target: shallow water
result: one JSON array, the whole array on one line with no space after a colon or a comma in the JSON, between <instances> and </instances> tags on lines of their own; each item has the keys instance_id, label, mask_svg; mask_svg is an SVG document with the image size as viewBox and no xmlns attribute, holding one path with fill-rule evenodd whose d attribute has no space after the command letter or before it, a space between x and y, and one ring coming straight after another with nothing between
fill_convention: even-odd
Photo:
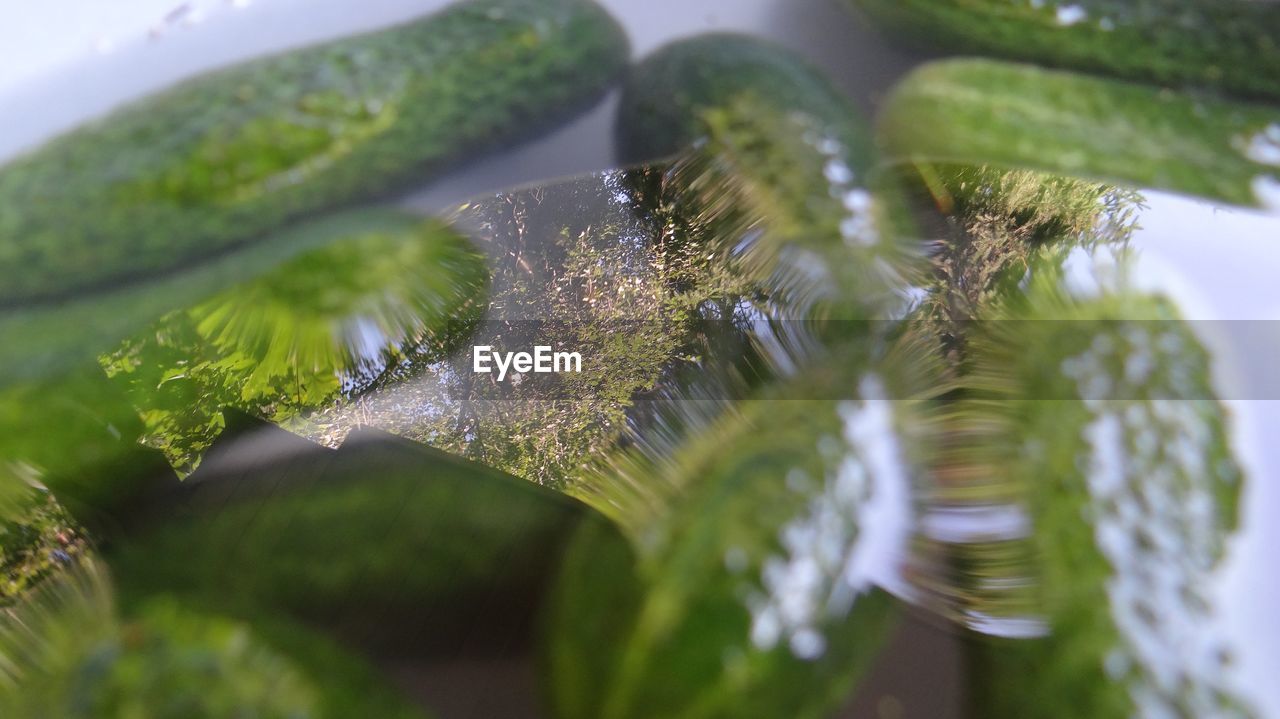
<instances>
[{"instance_id":1,"label":"shallow water","mask_svg":"<svg viewBox=\"0 0 1280 719\"><path fill-rule=\"evenodd\" d=\"M1271 568L1280 533L1272 519L1280 504L1280 450L1266 439L1280 429L1280 390L1268 361L1278 343L1269 323L1280 318L1280 292L1271 277L1279 254L1280 220L1257 213L1216 208L1198 201L1147 191L1148 207L1132 244L1141 252L1135 276L1142 285L1173 294L1201 338L1215 350L1214 381L1234 413L1232 440L1250 476L1242 502L1242 523L1207 591L1221 611L1211 621L1222 628L1238 655L1238 681L1268 716L1280 716L1280 691L1270 679L1280 660L1280 581ZM6 114L0 121L0 157L11 156L59 130L197 70L247 56L358 29L373 28L420 13L424 4L393 0L361 3L359 14L337 0L306 4L305 22L299 22L299 4L281 0L257 0L252 3L192 3L175 15L172 2L138 3L137 21L124 21L101 37L102 25L69 23L66 43L48 48L40 61L48 70L0 77L0 106L40 109ZM792 11L763 0L751 3L657 4L612 3L637 36L637 49L642 52L663 38L711 27L741 27L777 36L838 71L842 84L866 104L912 61L871 39L850 51L831 14L815 2L797 3ZM418 209L454 208L466 197L487 208L514 198L491 191L540 179L598 170L612 165L607 107L538 142L491 159L408 197L405 204ZM458 376L438 362L366 400L369 405L337 409L305 431L334 443L354 424L383 426L408 434L415 423L438 420ZM669 447L663 433L679 438L719 414L741 391L669 381L648 389L675 406L646 419L637 411L620 420L636 433L636 444ZM978 544L1012 540L1025 533L1024 518L1001 503L960 508L941 507L923 516L924 534L935 541ZM598 175L579 180L593 198L588 203L546 211L549 225L561 219L577 224L605 219L632 227L615 235L646 243L634 212L616 201L616 176ZM1000 621L976 610L970 617L976 629L1038 635L1044 628L1034 613ZM507 312L505 306L488 318L495 321L546 320L545 309ZM490 235L479 240L492 267L510 246ZM645 283L647 255L631 254L628 278ZM996 577L995 590L1020 587L1025 580L1016 570L1011 577ZM30 21L49 17L34 5L21 11ZM490 287L491 296L512 296L511 286ZM466 226L469 207L452 210ZM975 537L973 512L985 512ZM784 360L775 360L774 372L787 374ZM33 52L15 43L3 52ZM563 191L566 184L524 193ZM463 431L459 448L476 440ZM732 333L731 340L741 343L744 333ZM795 319L783 309L781 319Z\"/></svg>"}]
</instances>

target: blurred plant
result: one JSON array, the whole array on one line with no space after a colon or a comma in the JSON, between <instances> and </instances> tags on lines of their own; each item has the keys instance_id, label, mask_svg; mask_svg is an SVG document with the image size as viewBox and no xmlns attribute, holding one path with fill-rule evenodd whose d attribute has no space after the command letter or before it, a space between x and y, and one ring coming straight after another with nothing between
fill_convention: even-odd
<instances>
[{"instance_id":1,"label":"blurred plant","mask_svg":"<svg viewBox=\"0 0 1280 719\"><path fill-rule=\"evenodd\" d=\"M110 585L103 569L87 558L70 572L41 586L27 601L0 621L0 708L6 716L98 719L102 717L151 717L159 719L258 717L265 719L304 719L320 716L316 710L318 694L307 678L274 652L260 645L245 626L222 619L190 613L171 602L153 603L135 618L123 619L117 615Z\"/></svg>"},{"instance_id":2,"label":"blurred plant","mask_svg":"<svg viewBox=\"0 0 1280 719\"><path fill-rule=\"evenodd\" d=\"M805 374L775 387L692 435L675 453L647 469L652 481L670 480L681 496L650 517L631 549L585 529L569 552L552 618L546 666L555 715L567 719L653 717L826 717L875 658L899 611L883 587L893 587L910 525L910 494L928 427L917 416L921 403L894 400L912 394L913 364L924 357L854 343L807 367Z\"/></svg>"},{"instance_id":3,"label":"blurred plant","mask_svg":"<svg viewBox=\"0 0 1280 719\"><path fill-rule=\"evenodd\" d=\"M49 493L33 491L22 509L11 519L0 525L0 607L14 605L26 591L49 576L60 571L83 555L88 547L85 537L65 511Z\"/></svg>"},{"instance_id":4,"label":"blurred plant","mask_svg":"<svg viewBox=\"0 0 1280 719\"><path fill-rule=\"evenodd\" d=\"M96 564L31 590L0 628L0 706L22 716L418 716L367 660L370 648L449 635L476 596L505 598L547 579L568 544L545 614L543 679L558 719L826 717L876 658L905 598L970 629L968 690L981 716L1249 716L1227 677L1229 648L1215 632L1209 582L1234 531L1243 476L1231 453L1226 412L1213 396L1208 354L1166 299L1133 292L1122 275L1084 294L1067 281L1062 264L1071 251L1123 246L1135 228L1141 195L1089 178L1126 179L1245 204L1275 200L1273 109L984 60L932 64L909 77L888 99L880 130L885 163L844 99L815 71L772 46L726 35L670 45L638 68L624 95L619 137L626 153L684 153L672 165L609 173L464 203L449 220L474 231L490 265L487 297L476 253L444 226L401 218L292 259L210 302L171 315L101 361L143 413L145 432L93 371L63 385L9 388L0 401L0 429L13 429L11 475L48 483L71 509L125 510L143 490L116 462L139 433L188 470L221 429L220 409L239 406L337 445L355 425L372 424L588 498L627 532L571 501L450 455L388 439L256 470L263 483L199 481L146 496L144 521L111 525L103 546L130 618L119 619ZM470 353L448 353L463 331L475 342L525 350L536 341L583 354L582 374L496 378L470 372ZM49 506L16 533L15 571L40 576L39 546L62 519ZM935 206L917 215L933 242L931 276L898 190L919 186ZM677 412L634 404L643 397L751 399ZM252 620L254 631L174 605L175 598ZM52 408L29 424L20 411L47 390ZM359 627L364 659L334 640ZM1035 5L1022 19L1047 20L1049 8Z\"/></svg>"}]
</instances>

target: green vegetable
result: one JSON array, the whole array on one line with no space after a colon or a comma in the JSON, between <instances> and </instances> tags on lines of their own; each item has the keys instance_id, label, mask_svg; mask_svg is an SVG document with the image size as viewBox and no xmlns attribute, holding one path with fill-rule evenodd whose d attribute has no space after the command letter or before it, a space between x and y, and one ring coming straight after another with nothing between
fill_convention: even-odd
<instances>
[{"instance_id":1,"label":"green vegetable","mask_svg":"<svg viewBox=\"0 0 1280 719\"><path fill-rule=\"evenodd\" d=\"M0 314L0 327L13 342L0 347L7 376L0 379L0 501L0 516L15 505L9 498L26 478L52 487L62 500L92 507L113 496L128 497L137 474L155 470L155 459L139 450L139 440L164 450L176 468L189 472L220 428L223 407L236 407L281 421L329 402L340 393L342 379L408 346L444 353L465 334L484 303L487 266L468 240L440 222L389 211L361 211L311 223L178 276L54 308ZM145 330L97 364L95 356L127 334ZM174 309L162 323L146 324Z\"/></svg>"},{"instance_id":2,"label":"green vegetable","mask_svg":"<svg viewBox=\"0 0 1280 719\"><path fill-rule=\"evenodd\" d=\"M1015 717L1248 716L1239 699L1232 696L1225 657L1230 649L1214 629L1211 579L1235 527L1243 477L1229 446L1225 414L1211 390L1208 353L1166 300L1120 290L1082 299L1060 289L1060 279L1049 273L1034 277L1029 290L977 328L970 345L973 371L967 379L968 397L956 407L955 436L965 439L949 457L951 484L940 489L943 501L1017 507L1030 521L1029 534L999 546L962 546L958 552L975 576L979 598L1002 586L1011 597L994 596L959 611L962 616L988 615L988 627L1026 619L1003 614L1009 608L1030 608L1048 636L1022 640L973 638L973 701L983 717Z\"/></svg>"},{"instance_id":3,"label":"green vegetable","mask_svg":"<svg viewBox=\"0 0 1280 719\"><path fill-rule=\"evenodd\" d=\"M990 55L1152 82L1175 88L1190 85L1221 89L1251 97L1280 99L1280 6L1273 2L1241 0L985 0L847 0L899 35L931 53L942 49L968 54Z\"/></svg>"},{"instance_id":4,"label":"green vegetable","mask_svg":"<svg viewBox=\"0 0 1280 719\"><path fill-rule=\"evenodd\" d=\"M1239 205L1280 207L1280 109L1188 96L1146 86L994 61L956 60L928 64L907 77L888 98L879 122L880 139L889 162L931 162L1033 169L1053 173L1094 178L1202 196Z\"/></svg>"},{"instance_id":5,"label":"green vegetable","mask_svg":"<svg viewBox=\"0 0 1280 719\"><path fill-rule=\"evenodd\" d=\"M655 53L635 70L625 90L618 125L619 142L628 159L646 159L697 146L671 172L688 197L689 211L721 238L722 260L771 290L790 318L819 317L860 320L883 315L883 308L893 303L915 256L895 226L897 202L893 187L880 187L872 175L872 150L868 133L856 110L812 68L785 50L756 40L731 35L709 35L675 43Z\"/></svg>"},{"instance_id":6,"label":"green vegetable","mask_svg":"<svg viewBox=\"0 0 1280 719\"><path fill-rule=\"evenodd\" d=\"M621 161L630 164L671 157L707 135L706 112L729 107L743 97L751 97L772 110L805 113L821 126L816 129L847 145L853 164L863 168L871 152L859 112L836 90L819 70L781 46L743 35L716 33L674 42L656 50L631 71L622 94L616 131Z\"/></svg>"},{"instance_id":7,"label":"green vegetable","mask_svg":"<svg viewBox=\"0 0 1280 719\"><path fill-rule=\"evenodd\" d=\"M515 477L391 435L373 432L352 435L336 452L292 438L301 447L252 470L210 475L204 467L182 483L118 510L117 529L103 555L129 604L151 595L172 593L195 606L257 622L277 617L303 622L376 653L453 651L464 638L478 636L486 622L527 615L560 558L565 538L579 525L603 520L579 503ZM520 630L503 624L514 635Z\"/></svg>"},{"instance_id":8,"label":"green vegetable","mask_svg":"<svg viewBox=\"0 0 1280 719\"><path fill-rule=\"evenodd\" d=\"M627 60L628 44L619 26L591 0L469 0L426 18L386 30L253 61L194 79L57 139L0 170L0 306L82 292L177 269L246 241L256 240L293 219L392 191L436 174L456 162L550 124L596 100Z\"/></svg>"},{"instance_id":9,"label":"green vegetable","mask_svg":"<svg viewBox=\"0 0 1280 719\"><path fill-rule=\"evenodd\" d=\"M484 286L484 261L470 246L468 240L439 222L389 211L363 210L339 214L293 228L265 241L155 280L50 305L0 310L0 386L52 377L99 354L168 313L206 303L201 316L229 342L228 329L244 328L250 314L259 312L252 334L286 327L296 319L313 363L318 351L339 360L349 339L342 335L364 310L378 309L375 322L384 334L392 338L429 330L438 332L478 302ZM241 346L256 345L263 360L262 337L240 335ZM394 281L399 289L392 296L384 296L377 283ZM251 312L242 308L248 296L246 292L264 303ZM305 289L309 294L305 302L299 293Z\"/></svg>"},{"instance_id":10,"label":"green vegetable","mask_svg":"<svg viewBox=\"0 0 1280 719\"><path fill-rule=\"evenodd\" d=\"M90 519L89 508L125 499L146 488L146 473L167 469L163 459L158 462L137 444L144 426L123 390L109 382L97 365L86 363L54 381L12 387L0 392L0 488L14 492L33 481L52 489L62 503L81 519ZM0 519L21 506L0 506Z\"/></svg>"},{"instance_id":11,"label":"green vegetable","mask_svg":"<svg viewBox=\"0 0 1280 719\"><path fill-rule=\"evenodd\" d=\"M275 622L251 627L221 616L194 611L167 597L153 598L122 617L103 568L88 559L24 597L24 602L0 621L0 706L6 716L81 719L260 717L264 719L347 719L354 716L375 716L390 719L421 719L425 716L365 662L301 627Z\"/></svg>"},{"instance_id":12,"label":"green vegetable","mask_svg":"<svg viewBox=\"0 0 1280 719\"><path fill-rule=\"evenodd\" d=\"M823 717L848 694L860 673L871 663L896 615L894 604L878 584L888 579L907 540L908 488L915 459L914 442L900 427L912 404L889 400L891 380L876 371L857 376L848 369L867 365L864 357L847 357L815 369L783 399L756 402L689 441L664 471L685 494L640 537L637 559L623 547L585 533L571 549L553 613L548 661L550 694L557 719L730 718ZM795 396L844 397L848 399L804 400Z\"/></svg>"},{"instance_id":13,"label":"green vegetable","mask_svg":"<svg viewBox=\"0 0 1280 719\"><path fill-rule=\"evenodd\" d=\"M546 691L554 719L599 719L618 669L621 650L644 598L645 587L639 577L635 551L623 536L602 524L594 523L580 529L568 543L559 573L543 613L544 642L541 649Z\"/></svg>"}]
</instances>

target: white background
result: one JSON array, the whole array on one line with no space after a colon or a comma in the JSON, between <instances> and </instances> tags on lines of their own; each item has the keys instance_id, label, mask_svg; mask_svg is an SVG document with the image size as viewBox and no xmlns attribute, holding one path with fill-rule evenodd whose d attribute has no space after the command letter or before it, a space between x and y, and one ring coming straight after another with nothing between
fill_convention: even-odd
<instances>
[{"instance_id":1,"label":"white background","mask_svg":"<svg viewBox=\"0 0 1280 719\"><path fill-rule=\"evenodd\" d=\"M275 49L393 23L446 4L441 0L193 0L184 4L176 0L0 0L0 158L7 157L118 103L205 68ZM1200 325L1218 350L1217 379L1236 416L1236 442L1251 472L1244 523L1221 583L1224 627L1237 643L1242 678L1268 717L1280 717L1280 531L1280 402L1243 399L1280 395L1271 365L1279 344L1262 323L1231 324ZM1137 274L1144 283L1173 293L1191 319L1280 319L1280 220L1153 192L1134 245L1142 252ZM804 54L823 67L869 112L885 89L916 61L892 48L832 0L604 0L629 30L638 55L672 38L717 29L739 30L770 37ZM433 208L477 193L611 166L611 101L588 116L538 142L478 163L425 191L416 203Z\"/></svg>"}]
</instances>

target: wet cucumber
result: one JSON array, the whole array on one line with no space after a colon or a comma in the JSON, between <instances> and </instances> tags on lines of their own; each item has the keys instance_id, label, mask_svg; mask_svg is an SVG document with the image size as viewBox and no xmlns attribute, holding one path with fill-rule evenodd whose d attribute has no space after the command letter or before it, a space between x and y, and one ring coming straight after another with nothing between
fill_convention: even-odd
<instances>
[{"instance_id":1,"label":"wet cucumber","mask_svg":"<svg viewBox=\"0 0 1280 719\"><path fill-rule=\"evenodd\" d=\"M1212 578L1237 527L1244 476L1232 453L1228 412L1213 396L1209 354L1167 299L1110 289L1095 296L1075 296L1055 275L1032 274L1026 294L984 318L971 344L972 372L965 380L973 398L959 403L952 418L965 443L947 461L954 482L943 490L966 505L995 506L1010 500L1026 514L1027 527L1001 539L1016 549L1007 561L962 564L977 581L965 600L995 593L1028 593L1041 625L1039 638L971 638L972 706L983 717L1128 717L1139 716L1250 717L1233 688L1227 662L1230 646L1214 621L1217 599ZM1003 616L1004 600L966 606L961 613L986 631L1019 624L1019 617Z\"/></svg>"},{"instance_id":2,"label":"wet cucumber","mask_svg":"<svg viewBox=\"0 0 1280 719\"><path fill-rule=\"evenodd\" d=\"M126 485L152 469L139 454L138 441L164 435L163 447L174 464L183 468L202 454L220 424L211 422L225 405L265 412L314 406L338 392L338 376L360 371L363 353L393 352L413 342L443 351L469 331L469 322L486 304L486 264L467 238L439 221L387 210L363 210L317 220L183 272L154 281L46 307L0 312L0 451L0 519L7 514L26 477L37 477L60 497L91 506L113 495L129 495ZM192 340L181 331L197 322L207 338ZM217 363L220 385L209 382L208 363ZM291 401L271 393L282 384L290 388ZM113 353L130 334L131 342Z\"/></svg>"},{"instance_id":3,"label":"wet cucumber","mask_svg":"<svg viewBox=\"0 0 1280 719\"><path fill-rule=\"evenodd\" d=\"M1017 2L1004 0L849 0L896 34L931 51L944 48L958 52L998 56L1158 83L1169 87L1196 86L1218 88L1248 97L1280 99L1280 3L1239 0L1040 0Z\"/></svg>"},{"instance_id":4,"label":"wet cucumber","mask_svg":"<svg viewBox=\"0 0 1280 719\"><path fill-rule=\"evenodd\" d=\"M829 717L876 658L901 609L881 586L895 580L872 565L894 566L907 542L906 524L895 525L895 496L903 500L921 452L917 436L907 429L918 417L919 405L889 398L902 396L904 362L882 362L868 357L866 343L844 350L781 389L782 400L753 402L693 437L659 470L663 479L681 488L681 500L647 528L635 554L597 534L583 532L568 552L555 602L549 608L550 638L545 665L553 715L557 719L776 719ZM796 396L844 397L839 400L796 400ZM873 551L890 555L867 563Z\"/></svg>"},{"instance_id":5,"label":"wet cucumber","mask_svg":"<svg viewBox=\"0 0 1280 719\"><path fill-rule=\"evenodd\" d=\"M776 109L794 109L839 132L841 141L849 143L860 159L865 159L869 149L858 112L815 67L780 46L744 35L714 33L668 44L648 56L630 73L622 94L617 131L619 159L627 165L672 156L708 134L705 118L706 111L728 107L746 95Z\"/></svg>"},{"instance_id":6,"label":"wet cucumber","mask_svg":"<svg viewBox=\"0 0 1280 719\"><path fill-rule=\"evenodd\" d=\"M473 630L509 612L502 630L517 633L554 573L565 541L575 529L592 524L606 530L604 519L564 495L457 456L379 432L355 432L336 452L277 434L281 431L243 422L241 442L300 442L296 452L281 461L263 463L250 473L196 473L116 510L118 528L103 555L126 602L171 593L190 605L256 622L276 617L301 621L379 657L453 650L461 641L484 642ZM502 635L502 647L515 636Z\"/></svg>"},{"instance_id":7,"label":"wet cucumber","mask_svg":"<svg viewBox=\"0 0 1280 719\"><path fill-rule=\"evenodd\" d=\"M615 20L589 0L467 0L434 15L390 29L252 61L190 80L59 138L0 169L0 306L57 297L171 270L266 233L295 218L401 188L409 181L421 180L474 153L517 138L579 110L598 98L628 59L628 42Z\"/></svg>"},{"instance_id":8,"label":"wet cucumber","mask_svg":"<svg viewBox=\"0 0 1280 719\"><path fill-rule=\"evenodd\" d=\"M391 240L409 250L421 247L417 264L398 274L380 270L382 281L398 289L395 297L412 296L420 305L404 315L441 327L475 303L483 303L485 271L482 259L473 252L468 239L442 222L384 209L347 211L307 222L235 251L149 281L46 305L0 310L0 389L52 378L111 349L122 340L170 312L189 309L214 297L245 299L242 291L270 282L282 285L309 283L318 288L328 281L337 289L357 289L343 299L359 296L385 300L390 298L384 291L370 291L364 284L371 269L385 264L385 258L350 259L340 266L311 263L337 253L347 252L365 242ZM305 316L335 308L300 301L296 288L292 297ZM421 282L426 289L413 290L412 283ZM336 295L332 291L324 299L331 302ZM404 258L404 248L393 253Z\"/></svg>"},{"instance_id":9,"label":"wet cucumber","mask_svg":"<svg viewBox=\"0 0 1280 719\"><path fill-rule=\"evenodd\" d=\"M1198 98L1148 86L998 61L954 60L928 64L908 76L889 97L879 119L879 137L888 162L931 162L1031 169L1196 195L1244 206L1280 207L1280 110L1261 105Z\"/></svg>"},{"instance_id":10,"label":"wet cucumber","mask_svg":"<svg viewBox=\"0 0 1280 719\"><path fill-rule=\"evenodd\" d=\"M877 315L901 283L900 270L912 261L911 252L891 229L893 196L875 183L872 138L857 109L808 63L777 45L737 35L711 34L673 43L653 53L632 72L623 93L617 133L622 159L633 162L667 157L686 150L671 174L702 223L717 226L716 235L727 238L730 245L747 236L756 238L726 255L726 262L738 263L748 276L769 284L799 316L862 319Z\"/></svg>"}]
</instances>

